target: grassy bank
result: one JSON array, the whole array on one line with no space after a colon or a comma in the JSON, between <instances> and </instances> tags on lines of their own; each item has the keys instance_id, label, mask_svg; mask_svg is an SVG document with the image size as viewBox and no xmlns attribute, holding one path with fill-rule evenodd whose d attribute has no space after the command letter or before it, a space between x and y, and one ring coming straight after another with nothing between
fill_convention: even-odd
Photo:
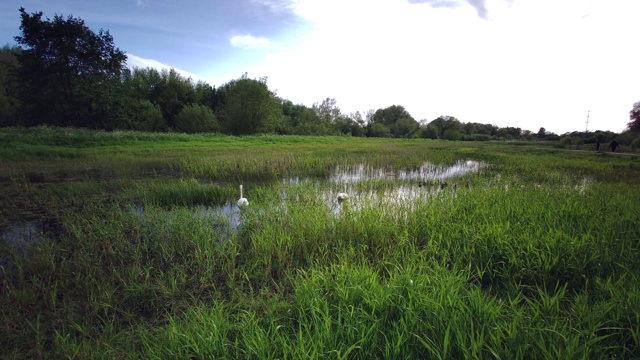
<instances>
[{"instance_id":1,"label":"grassy bank","mask_svg":"<svg viewBox=\"0 0 640 360\"><path fill-rule=\"evenodd\" d=\"M0 228L5 240L0 245L0 345L6 358L42 357L99 358L521 358L640 358L640 160L636 157L563 150L530 144L449 142L331 137L239 137L121 132L114 133L50 129L0 130L0 140L9 144L0 149ZM332 180L337 169L418 169L426 162L446 170L460 160L482 163L478 171L458 177L422 182L415 178L366 178L348 184ZM249 208L233 209L240 182L244 184ZM351 198L339 204L332 195L346 188Z\"/></svg>"}]
</instances>

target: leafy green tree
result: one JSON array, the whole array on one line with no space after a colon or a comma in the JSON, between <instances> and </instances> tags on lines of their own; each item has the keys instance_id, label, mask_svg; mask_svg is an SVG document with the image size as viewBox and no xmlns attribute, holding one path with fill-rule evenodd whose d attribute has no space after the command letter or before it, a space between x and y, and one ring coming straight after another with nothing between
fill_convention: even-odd
<instances>
[{"instance_id":1,"label":"leafy green tree","mask_svg":"<svg viewBox=\"0 0 640 360\"><path fill-rule=\"evenodd\" d=\"M630 121L627 125L629 130L634 133L640 133L640 101L635 103L634 103L632 108L630 112Z\"/></svg>"},{"instance_id":2,"label":"leafy green tree","mask_svg":"<svg viewBox=\"0 0 640 360\"><path fill-rule=\"evenodd\" d=\"M145 99L127 98L123 107L124 113L117 125L116 128L120 129L144 131L164 132L170 129L164 119L162 112L159 106L150 102L149 100Z\"/></svg>"},{"instance_id":3,"label":"leafy green tree","mask_svg":"<svg viewBox=\"0 0 640 360\"><path fill-rule=\"evenodd\" d=\"M18 125L18 113L19 103L18 96L19 82L17 81L16 74L19 66L18 57L22 48L5 46L0 49L0 126Z\"/></svg>"},{"instance_id":4,"label":"leafy green tree","mask_svg":"<svg viewBox=\"0 0 640 360\"><path fill-rule=\"evenodd\" d=\"M452 141L460 140L462 137L462 135L459 130L453 128L449 128L444 131L443 138L447 140L454 140Z\"/></svg>"},{"instance_id":5,"label":"leafy green tree","mask_svg":"<svg viewBox=\"0 0 640 360\"><path fill-rule=\"evenodd\" d=\"M212 110L208 106L197 104L194 104L183 107L176 120L176 130L188 133L215 132L219 131L219 124Z\"/></svg>"},{"instance_id":6,"label":"leafy green tree","mask_svg":"<svg viewBox=\"0 0 640 360\"><path fill-rule=\"evenodd\" d=\"M459 132L457 133L462 133L464 130L463 124L456 118L452 116L441 116L436 119L430 122L429 125L433 126L438 129L438 138L445 139L445 131L450 129Z\"/></svg>"},{"instance_id":7,"label":"leafy green tree","mask_svg":"<svg viewBox=\"0 0 640 360\"><path fill-rule=\"evenodd\" d=\"M332 98L325 98L320 104L316 103L313 104L312 109L316 112L319 121L325 124L331 124L335 123L338 119L342 117L341 109L337 105L337 101Z\"/></svg>"},{"instance_id":8,"label":"leafy green tree","mask_svg":"<svg viewBox=\"0 0 640 360\"><path fill-rule=\"evenodd\" d=\"M179 114L185 106L197 103L202 99L211 104L213 90L200 85L200 89L190 78L185 78L173 69L159 71L153 68L136 68L132 72L130 77L126 79L125 84L126 89L129 96L147 100L160 107L164 118L169 127L176 128L176 121Z\"/></svg>"},{"instance_id":9,"label":"leafy green tree","mask_svg":"<svg viewBox=\"0 0 640 360\"><path fill-rule=\"evenodd\" d=\"M274 94L269 90L266 84L266 79L254 80L244 76L239 79L231 81L217 90L220 95L221 101L216 113L224 132L235 135L262 133L267 133L275 131L282 124L283 114L281 104Z\"/></svg>"},{"instance_id":10,"label":"leafy green tree","mask_svg":"<svg viewBox=\"0 0 640 360\"><path fill-rule=\"evenodd\" d=\"M373 115L371 121L375 123L380 123L389 127L390 126L397 123L401 119L407 118L415 121L411 115L407 112L403 106L397 105L393 105L383 109L378 109Z\"/></svg>"},{"instance_id":11,"label":"leafy green tree","mask_svg":"<svg viewBox=\"0 0 640 360\"><path fill-rule=\"evenodd\" d=\"M430 139L438 139L438 130L437 126L433 125L428 125L422 128L420 136L423 138Z\"/></svg>"},{"instance_id":12,"label":"leafy green tree","mask_svg":"<svg viewBox=\"0 0 640 360\"><path fill-rule=\"evenodd\" d=\"M394 137L406 137L404 138L412 137L416 134L419 128L419 123L412 118L408 117L404 117L397 120L395 124L390 125L389 128L391 132Z\"/></svg>"},{"instance_id":13,"label":"leafy green tree","mask_svg":"<svg viewBox=\"0 0 640 360\"><path fill-rule=\"evenodd\" d=\"M546 129L543 127L541 127L537 133L537 138L540 139L544 139L546 136Z\"/></svg>"},{"instance_id":14,"label":"leafy green tree","mask_svg":"<svg viewBox=\"0 0 640 360\"><path fill-rule=\"evenodd\" d=\"M333 128L340 134L347 135L351 135L352 126L354 125L354 121L350 118L345 116L341 116L336 119L332 125Z\"/></svg>"},{"instance_id":15,"label":"leafy green tree","mask_svg":"<svg viewBox=\"0 0 640 360\"><path fill-rule=\"evenodd\" d=\"M314 109L305 106L301 104L294 104L288 100L281 100L283 117L279 132L285 134L296 134L303 135L301 134L312 135L308 133L313 127L308 126L307 124L316 124L320 122ZM327 129L324 125L322 129Z\"/></svg>"},{"instance_id":16,"label":"leafy green tree","mask_svg":"<svg viewBox=\"0 0 640 360\"><path fill-rule=\"evenodd\" d=\"M475 123L465 123L463 127L463 132L467 135L472 135L478 133L478 129Z\"/></svg>"},{"instance_id":17,"label":"leafy green tree","mask_svg":"<svg viewBox=\"0 0 640 360\"><path fill-rule=\"evenodd\" d=\"M373 123L369 123L367 127L367 136L370 137L391 137L391 132L389 128L385 125L381 123L375 122Z\"/></svg>"},{"instance_id":18,"label":"leafy green tree","mask_svg":"<svg viewBox=\"0 0 640 360\"><path fill-rule=\"evenodd\" d=\"M400 105L393 105L383 109L376 110L371 117L370 122L385 125L389 130L392 136L397 137L410 137L415 134L419 127L419 123Z\"/></svg>"},{"instance_id":19,"label":"leafy green tree","mask_svg":"<svg viewBox=\"0 0 640 360\"><path fill-rule=\"evenodd\" d=\"M352 121L351 126L351 135L354 136L361 137L366 135L365 122L365 121L362 115L359 111L354 112L356 113L352 113L350 117Z\"/></svg>"},{"instance_id":20,"label":"leafy green tree","mask_svg":"<svg viewBox=\"0 0 640 360\"><path fill-rule=\"evenodd\" d=\"M18 58L20 64L18 75L22 85L20 93L21 107L25 116L27 125L48 124L63 126L76 126L98 128L108 128L113 127L116 101L122 95L119 93L120 75L125 65L126 54L114 46L112 37L108 31L99 30L97 34L90 30L81 19L57 15L52 19L43 20L43 12L28 14L24 8L20 8L21 24L21 35L14 38L24 48Z\"/></svg>"}]
</instances>

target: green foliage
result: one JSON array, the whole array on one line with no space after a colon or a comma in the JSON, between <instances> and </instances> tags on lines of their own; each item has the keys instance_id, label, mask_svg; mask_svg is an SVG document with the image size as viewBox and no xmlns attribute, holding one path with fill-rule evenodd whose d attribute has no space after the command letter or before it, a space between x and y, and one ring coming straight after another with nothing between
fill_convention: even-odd
<instances>
[{"instance_id":1,"label":"green foliage","mask_svg":"<svg viewBox=\"0 0 640 360\"><path fill-rule=\"evenodd\" d=\"M450 116L441 116L431 122L427 125L437 129L438 138L445 139L445 133L447 130L451 130L450 132L451 134L460 133L463 131L463 126L461 122L457 118Z\"/></svg>"},{"instance_id":2,"label":"green foliage","mask_svg":"<svg viewBox=\"0 0 640 360\"><path fill-rule=\"evenodd\" d=\"M428 126L422 128L421 131L421 136L422 138L431 139L438 139L438 130L437 126L433 125L426 125Z\"/></svg>"},{"instance_id":3,"label":"green foliage","mask_svg":"<svg viewBox=\"0 0 640 360\"><path fill-rule=\"evenodd\" d=\"M336 100L332 98L325 98L320 104L316 103L313 104L312 109L316 114L320 122L326 124L334 124L342 116L340 109L337 104Z\"/></svg>"},{"instance_id":4,"label":"green foliage","mask_svg":"<svg viewBox=\"0 0 640 360\"><path fill-rule=\"evenodd\" d=\"M368 130L368 136L377 137L387 137L391 136L396 137L416 137L419 126L418 122L401 106L397 105L393 105L384 109L379 109L370 117L370 127ZM378 125L382 125L389 130L389 134L386 134L386 130ZM376 127L372 128L373 124Z\"/></svg>"},{"instance_id":5,"label":"green foliage","mask_svg":"<svg viewBox=\"0 0 640 360\"><path fill-rule=\"evenodd\" d=\"M389 127L392 135L395 137L403 137L407 138L410 137L414 137L419 128L418 122L411 118L401 118L394 124Z\"/></svg>"},{"instance_id":6,"label":"green foliage","mask_svg":"<svg viewBox=\"0 0 640 360\"><path fill-rule=\"evenodd\" d=\"M130 99L124 108L125 112L122 122L117 125L117 129L147 131L168 131L168 126L165 121L161 110L159 106L151 103L149 100L143 99L139 100L135 99Z\"/></svg>"},{"instance_id":7,"label":"green foliage","mask_svg":"<svg viewBox=\"0 0 640 360\"><path fill-rule=\"evenodd\" d=\"M367 128L367 136L370 137L381 137L379 138L387 137L391 137L391 130L385 125L381 123L370 123Z\"/></svg>"},{"instance_id":8,"label":"green foliage","mask_svg":"<svg viewBox=\"0 0 640 360\"><path fill-rule=\"evenodd\" d=\"M221 103L216 113L224 132L235 135L263 133L269 133L275 131L282 120L282 109L278 100L275 96L268 88L266 84L266 79L261 81L244 77L227 83L218 90L221 99Z\"/></svg>"},{"instance_id":9,"label":"green foliage","mask_svg":"<svg viewBox=\"0 0 640 360\"><path fill-rule=\"evenodd\" d=\"M16 76L19 67L18 58L22 48L5 46L0 49L0 127L7 126L19 123L18 116L19 100L17 99L19 86Z\"/></svg>"},{"instance_id":10,"label":"green foliage","mask_svg":"<svg viewBox=\"0 0 640 360\"><path fill-rule=\"evenodd\" d=\"M376 123L380 123L389 127L397 122L402 119L409 119L414 120L409 113L405 110L403 106L396 105L392 105L387 108L383 109L378 109L373 115L370 122Z\"/></svg>"},{"instance_id":11,"label":"green foliage","mask_svg":"<svg viewBox=\"0 0 640 360\"><path fill-rule=\"evenodd\" d=\"M475 141L487 141L491 140L491 136L490 135L482 134L473 134L470 136L470 140Z\"/></svg>"},{"instance_id":12,"label":"green foliage","mask_svg":"<svg viewBox=\"0 0 640 360\"><path fill-rule=\"evenodd\" d=\"M186 78L182 76L173 69L160 71L152 68L141 69L137 68L131 72L124 75L123 85L125 90L130 98L135 98L149 101L160 108L165 122L171 128L178 128L177 123L178 116L185 106L198 103L199 101L210 102L213 95L213 89L202 84L194 84L190 78Z\"/></svg>"},{"instance_id":13,"label":"green foliage","mask_svg":"<svg viewBox=\"0 0 640 360\"><path fill-rule=\"evenodd\" d=\"M636 358L640 357L640 256L638 247L640 214L639 160L631 156L570 151L531 144L503 142L426 142L420 139L368 139L333 137L195 135L39 127L0 129L0 237L0 347L7 358L425 358L579 359ZM449 187L416 179L374 178L338 185L332 175L336 169L391 169L413 171L427 161L438 168L470 160L482 162L481 172L448 179ZM237 231L230 231L230 220L210 210L238 198L237 183L243 183L251 205L236 213L241 221ZM26 223L37 226L32 243L4 241L7 230ZM348 185L349 202L336 203L333 194Z\"/></svg>"},{"instance_id":14,"label":"green foliage","mask_svg":"<svg viewBox=\"0 0 640 360\"><path fill-rule=\"evenodd\" d=\"M177 130L186 133L211 132L219 132L219 124L212 110L206 106L197 104L195 105L188 105L183 108L176 119L175 125Z\"/></svg>"},{"instance_id":15,"label":"green foliage","mask_svg":"<svg viewBox=\"0 0 640 360\"><path fill-rule=\"evenodd\" d=\"M451 140L456 141L454 140L459 140L462 138L462 134L457 130L452 128L449 128L445 130L443 134L443 138L447 140Z\"/></svg>"},{"instance_id":16,"label":"green foliage","mask_svg":"<svg viewBox=\"0 0 640 360\"><path fill-rule=\"evenodd\" d=\"M546 136L546 129L543 127L541 127L537 133L537 135L536 135L538 139L544 139Z\"/></svg>"},{"instance_id":17,"label":"green foliage","mask_svg":"<svg viewBox=\"0 0 640 360\"><path fill-rule=\"evenodd\" d=\"M118 81L127 56L113 45L113 39L109 32L101 30L96 34L87 27L82 19L57 15L51 20L42 20L43 12L29 14L21 7L21 35L15 37L16 41L24 47L18 57L20 65L18 75L22 85L20 90L21 110L25 117L27 125L48 124L52 125L103 128L113 127L115 110L114 100L118 99Z\"/></svg>"}]
</instances>

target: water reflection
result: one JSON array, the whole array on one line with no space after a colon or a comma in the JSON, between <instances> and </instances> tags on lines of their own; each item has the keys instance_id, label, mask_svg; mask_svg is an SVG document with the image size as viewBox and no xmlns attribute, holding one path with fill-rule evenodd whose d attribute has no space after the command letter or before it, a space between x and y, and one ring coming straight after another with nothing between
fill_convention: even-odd
<instances>
[{"instance_id":1,"label":"water reflection","mask_svg":"<svg viewBox=\"0 0 640 360\"><path fill-rule=\"evenodd\" d=\"M329 182L337 184L344 184L355 183L370 180L421 180L425 181L442 180L463 176L478 171L483 167L482 163L471 160L461 160L450 166L442 166L426 162L420 167L416 169L396 169L392 167L382 168L375 168L362 164L352 167L337 167L333 173L329 176Z\"/></svg>"},{"instance_id":2,"label":"water reflection","mask_svg":"<svg viewBox=\"0 0 640 360\"><path fill-rule=\"evenodd\" d=\"M237 234L242 224L242 210L233 202L229 202L218 206L208 206L200 205L189 207L188 210L193 218L209 223L216 234L220 236L221 240L227 240ZM173 209L162 210L161 219L171 225L174 220L178 218L185 210L184 208L175 208ZM141 223L145 225L149 222L146 210L143 206L135 206L135 213L139 216ZM158 209L154 209L154 213L157 213Z\"/></svg>"},{"instance_id":3,"label":"water reflection","mask_svg":"<svg viewBox=\"0 0 640 360\"><path fill-rule=\"evenodd\" d=\"M349 195L347 202L350 209L357 210L366 205L389 205L395 208L400 206L408 210L412 210L416 203L426 201L435 196L456 196L458 186L455 182L450 184L446 182L462 176L477 172L483 168L483 163L471 160L461 160L450 166L442 166L426 162L418 168L410 169L396 169L392 167L376 168L362 164L350 167L337 167L329 178L329 188L320 190L318 195L334 213L339 214L346 205L338 201L338 194L343 192ZM388 181L382 189L378 186L363 190L361 184L371 180L378 181Z\"/></svg>"},{"instance_id":4,"label":"water reflection","mask_svg":"<svg viewBox=\"0 0 640 360\"><path fill-rule=\"evenodd\" d=\"M26 223L22 223L14 224L0 235L0 239L4 242L13 245L23 246L28 245L45 238L42 226L42 224L38 222L28 222Z\"/></svg>"},{"instance_id":5,"label":"water reflection","mask_svg":"<svg viewBox=\"0 0 640 360\"><path fill-rule=\"evenodd\" d=\"M13 254L21 257L25 255L28 247L39 241L47 239L45 231L45 223L38 221L32 221L30 222L14 224L4 231L0 232L0 242L13 248L18 252ZM10 256L9 259L2 257L0 260L0 272L6 272L15 269Z\"/></svg>"}]
</instances>

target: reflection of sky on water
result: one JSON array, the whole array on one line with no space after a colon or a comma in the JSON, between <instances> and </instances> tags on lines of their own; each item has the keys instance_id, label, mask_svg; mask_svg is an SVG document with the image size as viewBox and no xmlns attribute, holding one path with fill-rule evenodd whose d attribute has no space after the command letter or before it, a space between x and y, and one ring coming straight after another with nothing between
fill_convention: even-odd
<instances>
[{"instance_id":1,"label":"reflection of sky on water","mask_svg":"<svg viewBox=\"0 0 640 360\"><path fill-rule=\"evenodd\" d=\"M40 240L44 239L44 235L42 229L42 225L38 222L28 222L26 223L22 223L14 224L11 226L4 232L0 235L0 239L5 242L15 245L26 245L34 242Z\"/></svg>"},{"instance_id":2,"label":"reflection of sky on water","mask_svg":"<svg viewBox=\"0 0 640 360\"><path fill-rule=\"evenodd\" d=\"M2 232L0 232L0 241L15 247L18 251L19 256L24 256L28 247L37 242L46 239L42 223L37 221L30 222L13 224L9 228ZM0 271L7 271L13 267L12 263L6 259L0 258Z\"/></svg>"},{"instance_id":3,"label":"reflection of sky on water","mask_svg":"<svg viewBox=\"0 0 640 360\"><path fill-rule=\"evenodd\" d=\"M201 220L210 222L212 227L217 234L221 236L222 240L227 240L237 234L242 222L242 211L234 202L230 202L219 206L208 206L200 205L189 207L192 216ZM180 210L176 209L164 210L164 217L169 224L173 223L173 219L177 218ZM147 219L144 207L138 206L134 208L143 224L147 224Z\"/></svg>"},{"instance_id":4,"label":"reflection of sky on water","mask_svg":"<svg viewBox=\"0 0 640 360\"><path fill-rule=\"evenodd\" d=\"M375 168L362 164L356 166L343 168L339 167L329 176L329 182L336 184L342 184L355 183L370 180L421 180L425 181L436 180L442 180L462 176L472 172L476 172L483 166L480 162L469 160L464 161L459 161L450 166L445 166L435 165L427 162L417 169L396 169L388 167L386 168Z\"/></svg>"},{"instance_id":5,"label":"reflection of sky on water","mask_svg":"<svg viewBox=\"0 0 640 360\"><path fill-rule=\"evenodd\" d=\"M440 182L478 172L485 164L472 160L461 160L449 166L434 165L426 162L417 169L396 169L392 167L376 168L363 164L345 167L337 167L328 178L328 188L306 178L295 178L283 179L281 192L283 200L288 200L293 187L304 184L314 184L315 195L323 201L337 215L345 205L337 200L338 193L344 192L349 195L348 201L350 209L355 210L361 209L365 204L390 205L394 206L413 207L417 201L426 201L442 192L455 193L456 188L452 186L448 189L440 185ZM380 189L379 183L376 188L372 187L368 190L362 188L362 183L373 180L388 181L389 183L386 188ZM427 182L432 182L428 187Z\"/></svg>"}]
</instances>

